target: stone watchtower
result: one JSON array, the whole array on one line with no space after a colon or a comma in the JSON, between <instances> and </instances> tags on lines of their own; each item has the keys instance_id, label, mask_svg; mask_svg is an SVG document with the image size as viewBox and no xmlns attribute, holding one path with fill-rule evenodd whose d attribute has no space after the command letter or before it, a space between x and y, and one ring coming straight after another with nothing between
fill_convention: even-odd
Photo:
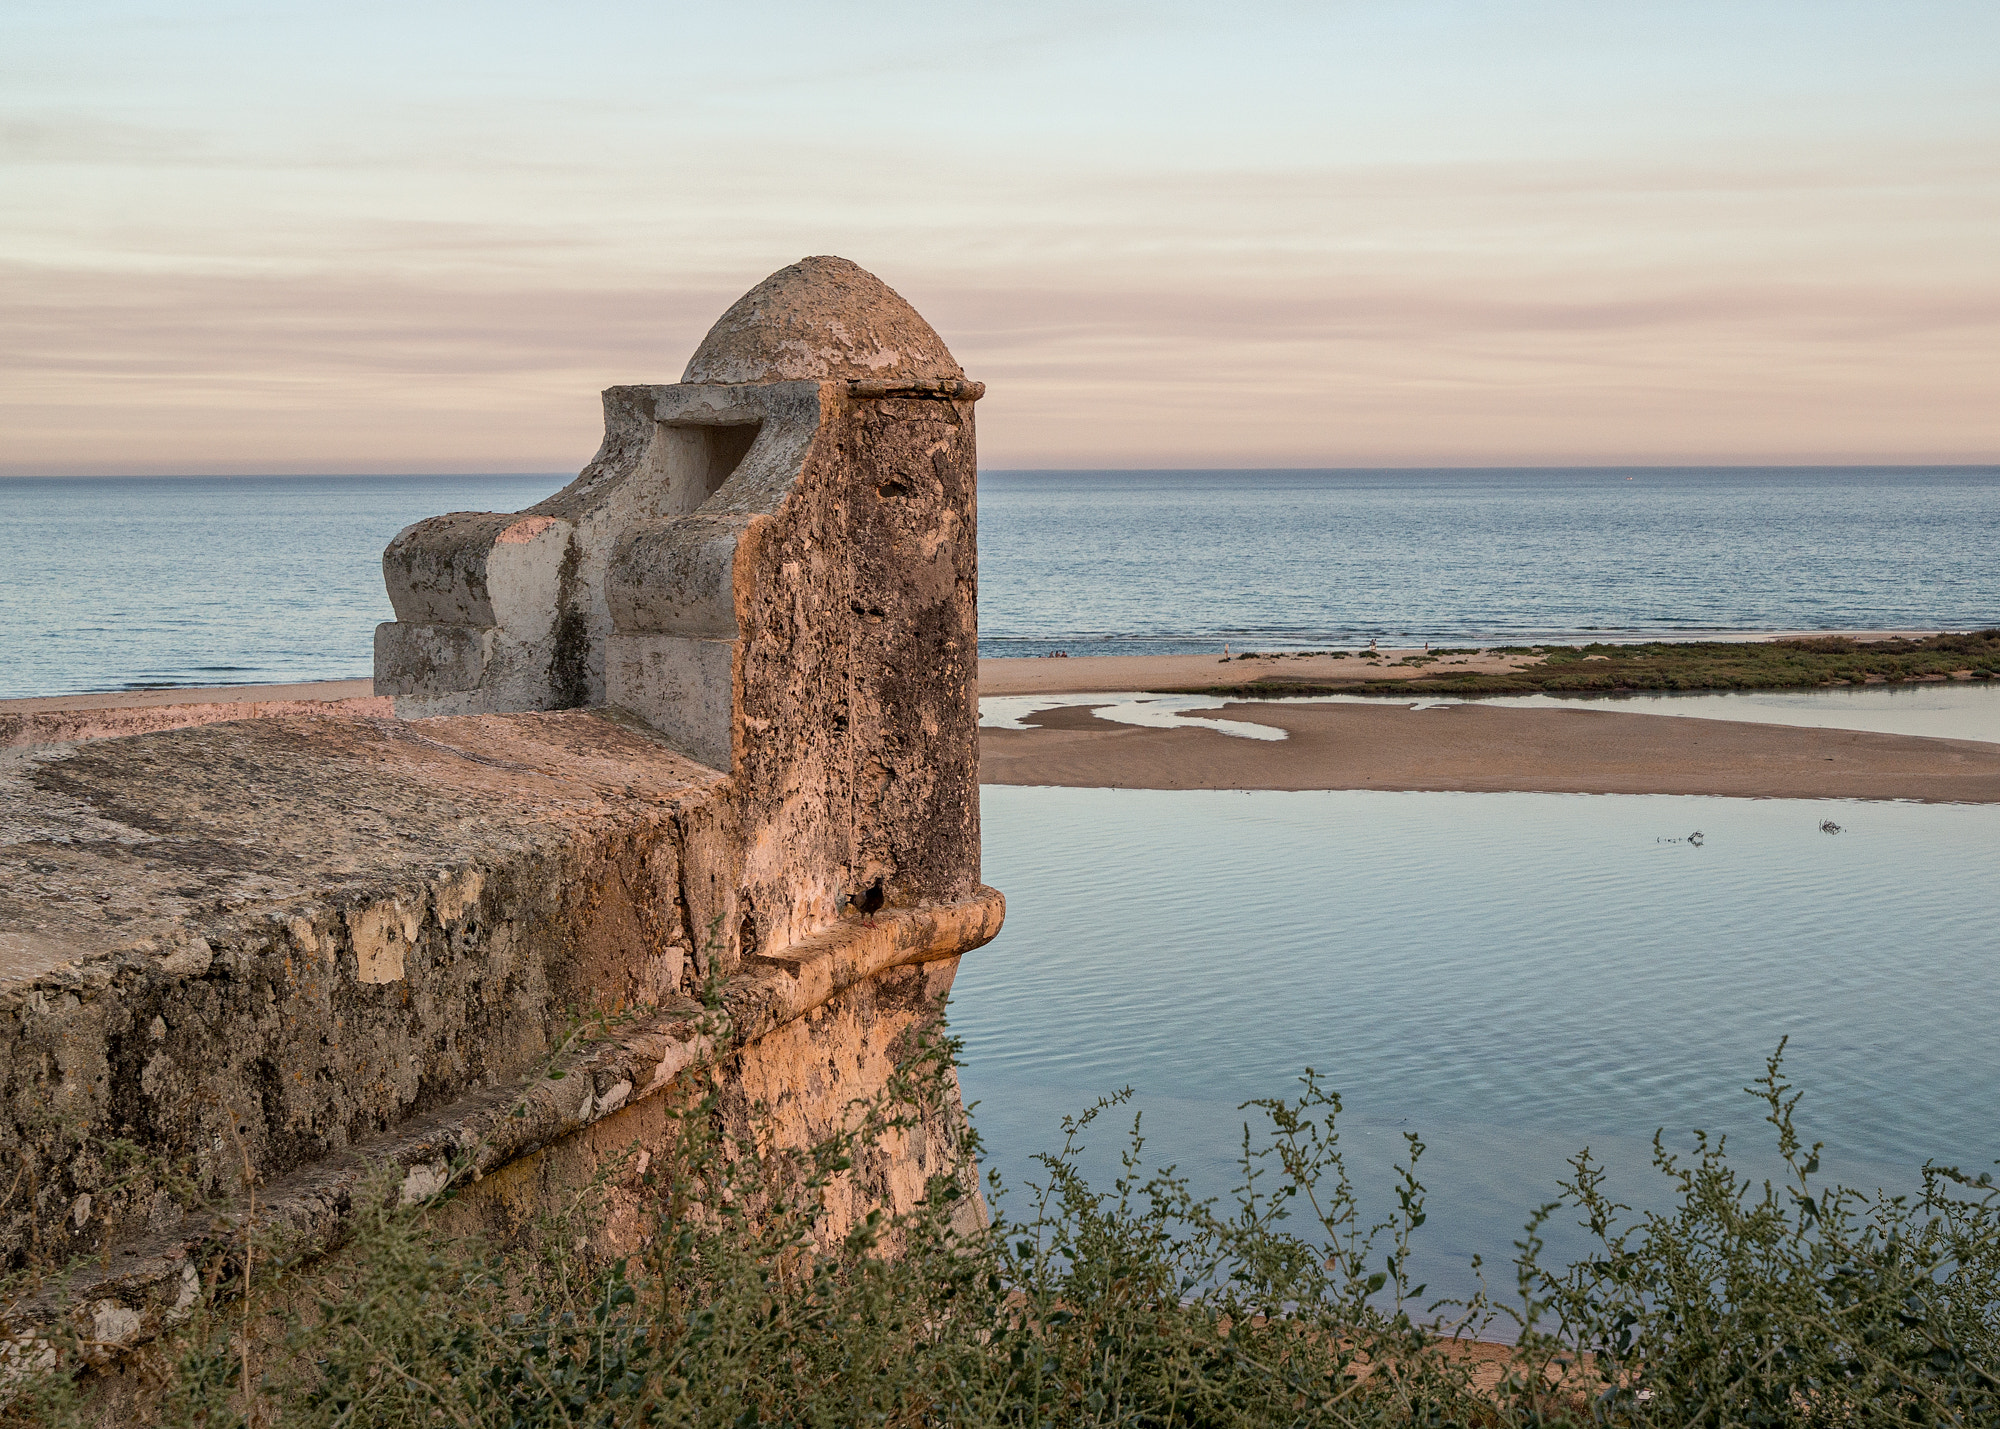
<instances>
[{"instance_id":1,"label":"stone watchtower","mask_svg":"<svg viewBox=\"0 0 2000 1429\"><path fill-rule=\"evenodd\" d=\"M453 513L403 530L383 555L396 620L376 632L376 693L394 696L402 717L612 706L635 715L688 755L735 776L763 874L759 906L788 926L761 933L803 932L851 899L866 907L969 896L977 866L975 403L981 395L928 323L890 287L847 259L814 256L777 272L749 291L716 321L677 384L612 387L603 394L606 428L599 454L565 490L517 514Z\"/></svg>"}]
</instances>

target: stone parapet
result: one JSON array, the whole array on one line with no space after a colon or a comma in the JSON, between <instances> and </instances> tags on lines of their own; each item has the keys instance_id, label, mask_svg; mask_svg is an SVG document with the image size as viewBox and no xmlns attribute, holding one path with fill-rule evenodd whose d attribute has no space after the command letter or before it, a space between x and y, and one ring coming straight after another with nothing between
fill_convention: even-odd
<instances>
[{"instance_id":1,"label":"stone parapet","mask_svg":"<svg viewBox=\"0 0 2000 1429\"><path fill-rule=\"evenodd\" d=\"M297 1245L333 1246L369 1175L389 1170L406 1200L453 1190L461 1213L503 1236L530 1219L540 1196L614 1173L625 1145L667 1146L666 1107L699 1084L717 1088L739 1121L761 1104L779 1140L797 1145L834 1131L936 1020L958 958L997 933L1004 904L978 881L974 401L979 397L930 327L878 280L840 259L808 259L759 285L720 320L680 383L610 388L603 449L572 485L525 513L450 513L400 532L383 559L396 620L377 631L375 695L363 701L143 715L186 725L85 742L49 742L71 725L35 726L0 754L0 1259L11 1265L81 1258L17 1323L69 1308L99 1341L136 1342L186 1308L194 1265L216 1263L251 1220ZM958 1130L939 1121L852 1178L841 1215L910 1203Z\"/></svg>"},{"instance_id":2,"label":"stone parapet","mask_svg":"<svg viewBox=\"0 0 2000 1429\"><path fill-rule=\"evenodd\" d=\"M374 695L372 681L325 681L298 685L163 689L0 700L0 750L79 742L252 718L337 713L394 718L393 698Z\"/></svg>"},{"instance_id":3,"label":"stone parapet","mask_svg":"<svg viewBox=\"0 0 2000 1429\"><path fill-rule=\"evenodd\" d=\"M233 1184L245 1152L265 1177L287 1174L478 1088L517 1078L550 1052L571 1012L610 1012L684 995L721 973L726 947L702 932L730 925L735 844L721 778L640 732L582 713L403 722L335 717L244 721L38 752L14 763L0 795L0 1140L34 1188L0 1211L0 1254L88 1252L139 1234L169 1216L164 1179L181 1174L214 1195ZM137 1176L117 1159L136 1155L157 1169Z\"/></svg>"}]
</instances>

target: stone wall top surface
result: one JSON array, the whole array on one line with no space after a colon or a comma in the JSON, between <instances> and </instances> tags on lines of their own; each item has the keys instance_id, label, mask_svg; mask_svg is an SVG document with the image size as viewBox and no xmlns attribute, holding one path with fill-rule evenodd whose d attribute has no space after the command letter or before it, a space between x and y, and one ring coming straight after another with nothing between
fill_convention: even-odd
<instances>
[{"instance_id":1,"label":"stone wall top surface","mask_svg":"<svg viewBox=\"0 0 2000 1429\"><path fill-rule=\"evenodd\" d=\"M189 942L211 921L365 889L525 850L536 839L629 816L645 806L704 799L722 776L675 753L647 734L587 713L470 716L427 721L419 728L391 720L332 715L245 720L74 746L0 751L0 1003L49 978L68 980L92 963L132 953L180 961L200 960Z\"/></svg>"}]
</instances>

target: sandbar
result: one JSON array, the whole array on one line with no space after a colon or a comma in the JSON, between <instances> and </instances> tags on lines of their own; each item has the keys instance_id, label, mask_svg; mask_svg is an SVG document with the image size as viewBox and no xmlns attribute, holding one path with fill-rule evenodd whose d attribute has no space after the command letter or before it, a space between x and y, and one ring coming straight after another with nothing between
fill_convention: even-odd
<instances>
[{"instance_id":1,"label":"sandbar","mask_svg":"<svg viewBox=\"0 0 2000 1429\"><path fill-rule=\"evenodd\" d=\"M1283 741L1251 740L1197 727L1184 730L1120 725L1096 718L1089 706L1060 707L1024 717L1028 731L981 730L981 781L992 784L1170 789L1374 790L1708 795L1769 798L1879 799L1979 803L2000 803L2000 744L1608 711L1499 708L1468 703L1413 710L1405 704L1231 703L1199 714L1274 726L1288 732Z\"/></svg>"}]
</instances>

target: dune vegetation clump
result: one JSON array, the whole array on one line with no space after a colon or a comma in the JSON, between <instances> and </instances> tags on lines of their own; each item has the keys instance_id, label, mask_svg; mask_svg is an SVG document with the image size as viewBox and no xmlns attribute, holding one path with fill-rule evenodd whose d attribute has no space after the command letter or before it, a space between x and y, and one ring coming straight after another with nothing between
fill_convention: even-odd
<instances>
[{"instance_id":1,"label":"dune vegetation clump","mask_svg":"<svg viewBox=\"0 0 2000 1429\"><path fill-rule=\"evenodd\" d=\"M965 1233L963 1167L940 1167L919 1207L830 1241L823 1231L826 1195L870 1142L895 1134L945 1093L946 1046L929 1049L839 1137L789 1154L728 1136L711 1101L684 1110L675 1146L641 1177L652 1232L639 1253L609 1260L589 1254L589 1197L543 1224L534 1249L502 1252L438 1234L430 1209L379 1201L337 1257L283 1268L255 1291L256 1303L211 1301L119 1375L149 1418L168 1425L1131 1425L1136 1426L1989 1425L2000 1421L2000 1215L1992 1180L1927 1165L1921 1195L1899 1199L1825 1186L1792 1121L1798 1100L1774 1055L1759 1086L1788 1179L1754 1184L1731 1169L1723 1142L1700 1137L1688 1159L1656 1142L1656 1164L1678 1195L1672 1211L1637 1216L1609 1200L1587 1151L1520 1241L1509 1297L1431 1304L1407 1275L1410 1246L1426 1220L1421 1141L1410 1136L1386 1220L1366 1223L1342 1163L1337 1096L1308 1071L1295 1098L1253 1102L1263 1133L1244 1132L1241 1191L1226 1205L1196 1199L1172 1168L1147 1169L1136 1116L1116 1182L1092 1186L1077 1169L1084 1144L1124 1095L1065 1120L1018 1217ZM93 1355L81 1341L47 1344L42 1363L13 1362L1 1422L58 1425L100 1423L106 1386L72 1372ZM1539 1231L1554 1215L1579 1217L1595 1251L1574 1265L1543 1267Z\"/></svg>"},{"instance_id":2,"label":"dune vegetation clump","mask_svg":"<svg viewBox=\"0 0 2000 1429\"><path fill-rule=\"evenodd\" d=\"M1860 685L2000 679L2000 628L1967 633L1863 641L1840 636L1745 642L1674 642L1498 647L1490 653L1534 658L1510 670L1454 670L1448 663L1426 673L1396 679L1312 681L1282 678L1204 687L1202 692L1245 696L1325 693L1478 695L1639 691L1788 690ZM1403 657L1399 665L1426 667L1460 651L1439 650Z\"/></svg>"}]
</instances>

